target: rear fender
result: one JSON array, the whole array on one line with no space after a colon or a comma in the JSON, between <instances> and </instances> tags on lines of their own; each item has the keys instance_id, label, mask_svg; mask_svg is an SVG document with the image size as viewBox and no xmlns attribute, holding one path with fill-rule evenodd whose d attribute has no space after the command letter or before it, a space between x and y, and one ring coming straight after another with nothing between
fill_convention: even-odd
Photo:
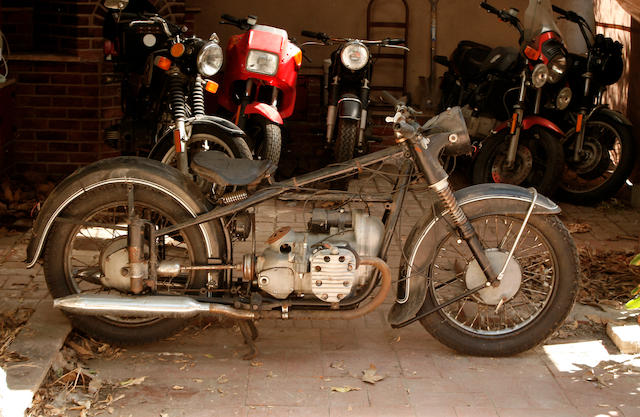
<instances>
[{"instance_id":1,"label":"rear fender","mask_svg":"<svg viewBox=\"0 0 640 417\"><path fill-rule=\"evenodd\" d=\"M142 185L156 189L177 202L194 218L210 209L209 204L193 181L176 169L154 160L136 157L119 157L99 161L78 170L61 182L52 192L43 205L33 225L27 251L27 267L32 268L41 256L48 235L57 218L63 214L65 209L77 199L88 191L110 184L122 183ZM228 235L220 223L209 222L198 225L206 241L209 258L228 258L227 249L230 250Z\"/></svg>"},{"instance_id":2,"label":"rear fender","mask_svg":"<svg viewBox=\"0 0 640 417\"><path fill-rule=\"evenodd\" d=\"M535 126L540 126L549 130L553 131L559 135L564 136L564 132L555 124L549 120L538 116L528 116L523 120L522 125L522 129L526 131L530 129ZM494 129L495 132L499 132L509 127L509 122L503 122Z\"/></svg>"},{"instance_id":3,"label":"rear fender","mask_svg":"<svg viewBox=\"0 0 640 417\"><path fill-rule=\"evenodd\" d=\"M245 114L249 115L252 114L258 114L264 117L274 123L281 125L283 124L283 120L280 114L276 108L272 106L265 103L255 102L247 105L245 109Z\"/></svg>"},{"instance_id":4,"label":"rear fender","mask_svg":"<svg viewBox=\"0 0 640 417\"><path fill-rule=\"evenodd\" d=\"M400 269L400 274L397 291L397 298L389 313L389 322L393 325L401 323L414 317L423 305L428 288L428 271L436 251L436 247L444 235L450 231L447 221L444 216L449 214L440 207L433 211L425 214L416 224L407 238L403 252L407 257ZM526 189L508 184L480 184L465 188L456 192L454 196L469 218L482 214L526 214L531 204L532 194ZM539 194L532 214L552 215L560 213L560 209L553 201ZM480 207L480 203L487 200L496 200L489 213L484 206ZM425 265L423 274L411 270L416 264ZM416 258L421 255L427 258L420 260Z\"/></svg>"}]
</instances>

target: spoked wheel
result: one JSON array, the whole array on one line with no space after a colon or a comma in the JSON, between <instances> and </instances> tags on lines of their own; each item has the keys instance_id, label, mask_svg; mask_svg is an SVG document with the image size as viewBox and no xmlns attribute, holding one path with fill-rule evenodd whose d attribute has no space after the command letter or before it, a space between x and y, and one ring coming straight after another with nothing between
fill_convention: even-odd
<instances>
[{"instance_id":1,"label":"spoked wheel","mask_svg":"<svg viewBox=\"0 0 640 417\"><path fill-rule=\"evenodd\" d=\"M529 187L535 187L541 194L552 195L558 185L558 179L561 175L564 163L563 150L559 140L543 129L532 128L521 133L515 160L513 166L508 166L506 159L509 146L510 136L505 134L497 134L484 140L482 146L474 163L472 178L474 184L489 183L505 183Z\"/></svg>"},{"instance_id":2,"label":"spoked wheel","mask_svg":"<svg viewBox=\"0 0 640 417\"><path fill-rule=\"evenodd\" d=\"M570 132L564 144L566 163L561 179L559 197L567 201L579 204L593 204L613 196L621 187L630 174L634 164L635 146L629 127L620 124L603 115L595 115L584 125L585 137L582 151L577 162L574 158L574 148L577 137L575 131Z\"/></svg>"},{"instance_id":3,"label":"spoked wheel","mask_svg":"<svg viewBox=\"0 0 640 417\"><path fill-rule=\"evenodd\" d=\"M127 245L127 224L130 194L126 184L113 184L95 188L74 201L63 213L66 218L73 219L74 223L57 222L51 231L45 247L44 267L46 282L53 297L58 298L73 294L125 294L130 287ZM74 327L92 336L114 343L142 343L168 336L183 326L183 320L130 317L101 317L70 315ZM136 185L133 189L135 215L152 223L157 229L174 224L192 217L183 206L163 192L151 187ZM158 242L158 260L173 260L184 265L206 264L208 257L203 235L199 227L194 226L160 238ZM200 289L206 286L207 272L190 271L173 278L158 278L157 293L162 294L197 294ZM147 244L145 256L149 256Z\"/></svg>"},{"instance_id":4,"label":"spoked wheel","mask_svg":"<svg viewBox=\"0 0 640 417\"><path fill-rule=\"evenodd\" d=\"M571 309L577 290L577 254L566 229L555 216L532 215L524 230L519 245L507 264L505 274L499 286L485 288L474 294L463 298L422 319L421 323L433 336L444 344L463 353L484 356L507 356L527 350L542 342L560 326ZM443 304L470 289L486 283L484 275L467 246L453 229L448 231L436 246L436 251L430 270L431 281L426 299L422 308L423 313ZM471 221L483 244L494 269L500 272L524 220L520 217L500 214L486 215L481 212ZM480 211L490 212L489 206Z\"/></svg>"}]
</instances>

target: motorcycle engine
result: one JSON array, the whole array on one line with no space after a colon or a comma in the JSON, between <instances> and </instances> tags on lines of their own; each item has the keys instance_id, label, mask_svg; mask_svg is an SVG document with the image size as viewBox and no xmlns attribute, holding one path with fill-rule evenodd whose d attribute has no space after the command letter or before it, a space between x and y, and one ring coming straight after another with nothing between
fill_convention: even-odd
<instances>
[{"instance_id":1,"label":"motorcycle engine","mask_svg":"<svg viewBox=\"0 0 640 417\"><path fill-rule=\"evenodd\" d=\"M283 227L272 234L267 241L269 245L257 259L256 266L257 281L259 288L278 299L285 299L293 293L300 297L312 296L328 303L337 303L351 295L355 290L367 284L375 272L371 266L359 266L359 256L377 256L381 247L384 233L384 226L379 218L370 216L359 210L348 212L338 212L314 208L307 232L295 232L289 227Z\"/></svg>"}]
</instances>

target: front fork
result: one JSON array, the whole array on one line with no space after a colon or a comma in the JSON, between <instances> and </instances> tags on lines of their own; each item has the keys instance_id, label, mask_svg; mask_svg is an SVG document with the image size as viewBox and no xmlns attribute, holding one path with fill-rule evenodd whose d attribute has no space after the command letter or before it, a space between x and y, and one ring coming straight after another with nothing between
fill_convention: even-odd
<instances>
[{"instance_id":1,"label":"front fork","mask_svg":"<svg viewBox=\"0 0 640 417\"><path fill-rule=\"evenodd\" d=\"M412 153L420 171L424 173L426 180L430 187L438 196L443 205L448 211L459 234L466 242L474 257L483 271L488 281L481 287L470 289L470 293L476 292L484 286L498 286L501 278L493 268L485 252L485 248L476 234L475 230L456 200L448 180L448 175L439 163L427 150L429 146L429 140L419 135L411 139L407 139L409 151ZM456 135L449 135L449 141L454 142L458 139Z\"/></svg>"},{"instance_id":2,"label":"front fork","mask_svg":"<svg viewBox=\"0 0 640 417\"><path fill-rule=\"evenodd\" d=\"M574 148L574 152L573 157L574 162L578 162L581 160L581 156L584 144L585 134L584 124L586 123L587 113L587 108L584 101L587 101L584 98L589 97L590 90L591 86L591 82L592 74L588 72L584 75L585 79L584 93L583 96L583 102L579 110L577 117L575 130L578 135L576 141Z\"/></svg>"},{"instance_id":3,"label":"front fork","mask_svg":"<svg viewBox=\"0 0 640 417\"><path fill-rule=\"evenodd\" d=\"M526 93L526 87L527 75L524 69L521 75L521 83L518 103L514 107L514 112L512 116L510 132L511 137L505 163L507 169L513 168L516 158L519 138L522 128L522 124L524 117L524 112Z\"/></svg>"}]
</instances>

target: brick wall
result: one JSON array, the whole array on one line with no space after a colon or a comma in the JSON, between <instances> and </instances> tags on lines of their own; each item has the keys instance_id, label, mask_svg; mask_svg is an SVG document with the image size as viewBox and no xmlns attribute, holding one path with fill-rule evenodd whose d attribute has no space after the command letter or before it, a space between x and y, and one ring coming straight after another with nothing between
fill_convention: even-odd
<instances>
[{"instance_id":1,"label":"brick wall","mask_svg":"<svg viewBox=\"0 0 640 417\"><path fill-rule=\"evenodd\" d=\"M12 170L19 172L34 170L59 178L81 166L99 159L117 155L117 151L105 145L103 141L103 130L121 118L119 85L108 81L113 72L111 64L103 61L103 48L102 27L107 10L102 6L103 0L0 0L0 26L8 39L12 53L9 59L10 78L16 78L16 105L14 111L16 122L16 133L7 147ZM185 17L184 1L153 0L161 15L175 22L182 22Z\"/></svg>"}]
</instances>

